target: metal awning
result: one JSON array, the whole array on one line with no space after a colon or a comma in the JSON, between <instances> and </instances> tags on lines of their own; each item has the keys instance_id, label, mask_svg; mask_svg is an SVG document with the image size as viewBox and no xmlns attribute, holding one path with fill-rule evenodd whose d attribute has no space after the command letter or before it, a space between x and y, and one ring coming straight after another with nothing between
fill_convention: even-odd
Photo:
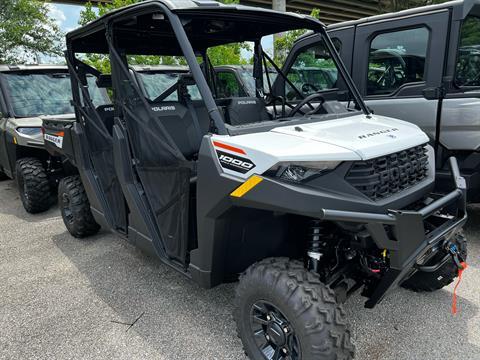
<instances>
[{"instance_id":1,"label":"metal awning","mask_svg":"<svg viewBox=\"0 0 480 360\"><path fill-rule=\"evenodd\" d=\"M286 3L287 11L306 13L310 13L315 8L320 10L320 20L326 24L330 24L340 22L359 19L365 17L380 14L380 0L287 0ZM272 7L272 0L241 0L241 4L255 6Z\"/></svg>"},{"instance_id":2,"label":"metal awning","mask_svg":"<svg viewBox=\"0 0 480 360\"><path fill-rule=\"evenodd\" d=\"M370 16L380 14L380 0L286 0L286 5L287 11L306 13L308 14L315 8L320 9L320 20L326 24L330 24L345 21L354 20ZM240 3L244 5L258 6L268 8L272 8L272 0L240 0ZM87 0L53 0L53 2L69 4L76 4L81 5L87 3ZM107 3L112 0L90 0L91 4L100 3Z\"/></svg>"}]
</instances>

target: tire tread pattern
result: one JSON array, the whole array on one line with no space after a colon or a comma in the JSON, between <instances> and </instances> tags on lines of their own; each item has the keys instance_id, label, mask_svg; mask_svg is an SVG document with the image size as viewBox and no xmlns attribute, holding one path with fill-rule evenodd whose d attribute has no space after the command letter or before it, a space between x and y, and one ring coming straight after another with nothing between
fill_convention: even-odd
<instances>
[{"instance_id":1,"label":"tire tread pattern","mask_svg":"<svg viewBox=\"0 0 480 360\"><path fill-rule=\"evenodd\" d=\"M17 184L21 193L21 197L22 203L26 211L33 214L43 212L49 209L51 205L51 190L48 175L41 160L35 158L27 157L18 160L16 164L16 176ZM24 186L20 186L21 182L23 182Z\"/></svg>"},{"instance_id":2,"label":"tire tread pattern","mask_svg":"<svg viewBox=\"0 0 480 360\"><path fill-rule=\"evenodd\" d=\"M303 329L300 329L304 337L309 337L305 343L312 344L306 349L301 348L304 353L301 359L306 360L314 359L323 360L348 360L354 357L355 348L352 343L350 326L347 321L346 314L342 306L337 303L334 291L323 284L320 279L319 275L306 270L302 262L285 258L268 258L251 265L240 277L240 281L236 291L234 317L237 324L237 335L242 341L246 354L252 359L257 360L254 350L250 349L249 341L245 339L245 319L242 318L248 315L243 311L245 299L251 296L251 287L262 282L271 292L281 296L293 311L296 318L303 318Z\"/></svg>"},{"instance_id":3,"label":"tire tread pattern","mask_svg":"<svg viewBox=\"0 0 480 360\"><path fill-rule=\"evenodd\" d=\"M100 227L96 222L92 214L89 201L82 183L80 177L77 175L63 178L60 182L58 194L59 198L58 200L61 208L62 216L65 225L71 235L77 238L82 238L94 235L99 231ZM72 222L68 222L65 217L64 212L62 208L63 204L62 199L63 194L67 195L70 201L70 208L72 212L73 220Z\"/></svg>"}]
</instances>

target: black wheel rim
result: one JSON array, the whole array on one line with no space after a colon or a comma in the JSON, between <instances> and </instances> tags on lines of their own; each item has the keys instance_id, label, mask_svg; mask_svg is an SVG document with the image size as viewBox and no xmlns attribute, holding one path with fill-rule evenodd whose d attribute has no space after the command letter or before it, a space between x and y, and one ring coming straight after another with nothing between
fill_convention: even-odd
<instances>
[{"instance_id":1,"label":"black wheel rim","mask_svg":"<svg viewBox=\"0 0 480 360\"><path fill-rule=\"evenodd\" d=\"M250 317L250 322L255 342L258 348L263 355L265 359L272 360L278 360L282 359L289 360L301 360L300 345L294 330L289 321L281 311L277 307L270 303L265 301L257 301L252 307Z\"/></svg>"},{"instance_id":2,"label":"black wheel rim","mask_svg":"<svg viewBox=\"0 0 480 360\"><path fill-rule=\"evenodd\" d=\"M70 200L68 195L64 193L63 195L62 193L62 211L65 219L69 224L73 223L73 215L72 211L70 207Z\"/></svg>"}]
</instances>

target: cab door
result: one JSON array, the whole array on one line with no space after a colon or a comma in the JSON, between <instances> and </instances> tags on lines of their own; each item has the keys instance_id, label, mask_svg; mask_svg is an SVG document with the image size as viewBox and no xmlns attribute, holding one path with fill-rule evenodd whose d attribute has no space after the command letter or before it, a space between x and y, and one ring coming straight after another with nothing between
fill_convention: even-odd
<instances>
[{"instance_id":1,"label":"cab door","mask_svg":"<svg viewBox=\"0 0 480 360\"><path fill-rule=\"evenodd\" d=\"M428 100L423 97L423 91L427 88L436 88L441 85L444 69L444 61L447 42L450 11L446 9L416 16L406 16L402 18L381 20L357 25L352 66L352 75L368 106L377 114L401 119L417 124L433 139L435 134L437 100Z\"/></svg>"}]
</instances>

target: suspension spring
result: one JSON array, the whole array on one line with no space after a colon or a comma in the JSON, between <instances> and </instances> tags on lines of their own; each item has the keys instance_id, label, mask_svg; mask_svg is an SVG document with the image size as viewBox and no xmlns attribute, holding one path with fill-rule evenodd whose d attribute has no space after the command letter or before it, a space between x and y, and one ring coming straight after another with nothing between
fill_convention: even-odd
<instances>
[{"instance_id":1,"label":"suspension spring","mask_svg":"<svg viewBox=\"0 0 480 360\"><path fill-rule=\"evenodd\" d=\"M308 243L307 251L308 259L308 268L313 271L318 272L320 260L323 255L322 248L322 240L324 241L328 234L325 230L324 225L321 220L311 220L308 227L308 231L307 235Z\"/></svg>"}]
</instances>

